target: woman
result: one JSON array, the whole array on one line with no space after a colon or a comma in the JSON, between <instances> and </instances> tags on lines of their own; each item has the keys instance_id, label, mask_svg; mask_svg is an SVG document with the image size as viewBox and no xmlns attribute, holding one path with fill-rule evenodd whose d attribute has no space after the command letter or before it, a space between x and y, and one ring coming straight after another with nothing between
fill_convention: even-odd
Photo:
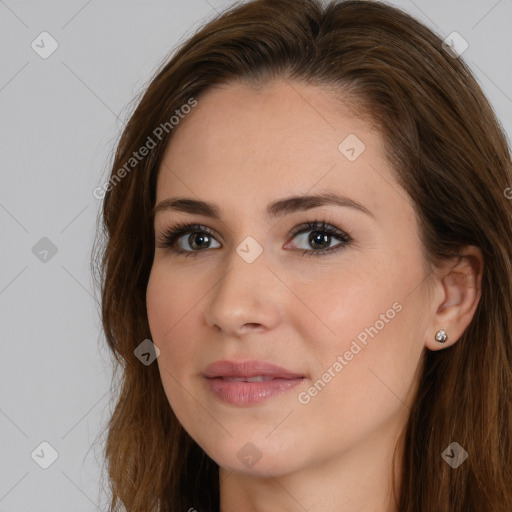
<instances>
[{"instance_id":1,"label":"woman","mask_svg":"<svg viewBox=\"0 0 512 512\"><path fill-rule=\"evenodd\" d=\"M117 404L108 427L106 458L112 494L111 510L146 511L344 511L455 512L512 510L512 271L511 158L505 135L492 109L464 62L426 27L398 9L373 1L322 2L315 0L254 0L225 11L186 41L152 80L122 135L104 197L103 218L106 239L101 251L102 318L107 340L122 373Z\"/></svg>"}]
</instances>

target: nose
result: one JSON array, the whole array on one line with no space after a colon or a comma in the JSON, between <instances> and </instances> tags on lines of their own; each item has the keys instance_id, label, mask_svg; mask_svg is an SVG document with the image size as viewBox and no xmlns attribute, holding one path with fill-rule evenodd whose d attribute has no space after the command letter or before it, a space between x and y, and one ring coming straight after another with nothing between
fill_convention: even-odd
<instances>
[{"instance_id":1,"label":"nose","mask_svg":"<svg viewBox=\"0 0 512 512\"><path fill-rule=\"evenodd\" d=\"M258 331L263 332L276 326L282 315L282 310L285 298L283 295L284 287L267 265L268 261L265 257L265 250L253 263L248 263L233 249L228 261L227 268L219 278L212 291L204 299L208 301L204 311L205 322L209 327L230 337L239 337L246 333Z\"/></svg>"}]
</instances>

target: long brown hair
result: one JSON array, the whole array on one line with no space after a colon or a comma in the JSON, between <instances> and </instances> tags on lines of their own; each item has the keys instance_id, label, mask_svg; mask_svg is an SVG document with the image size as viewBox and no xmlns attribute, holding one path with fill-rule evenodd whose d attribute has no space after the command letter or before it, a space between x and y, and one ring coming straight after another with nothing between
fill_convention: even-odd
<instances>
[{"instance_id":1,"label":"long brown hair","mask_svg":"<svg viewBox=\"0 0 512 512\"><path fill-rule=\"evenodd\" d=\"M219 511L219 468L185 432L168 404L156 364L144 366L133 353L144 339L151 339L147 316L145 294L154 254L153 208L156 195L156 179L163 151L180 125L168 122L183 106L201 100L201 93L214 86L236 80L263 85L274 78L326 87L379 127L384 138L386 154L393 166L397 182L406 190L417 213L426 265L431 266L457 255L465 244L480 246L485 261L481 299L470 325L455 345L440 351L426 351L418 388L404 435L403 474L397 495L398 512L510 512L512 508L512 202L506 192L512 185L511 153L504 131L465 62L443 49L442 38L403 11L380 2L359 0L323 2L319 0L254 0L229 7L183 43L157 71L131 116L117 146L108 187L103 188L103 233L93 265L101 291L101 311L106 340L115 358L118 372L116 405L107 427L106 456L111 495L111 510L141 512L190 510ZM454 470L440 456L454 440L468 452L468 459ZM130 160L143 146L150 147L149 138L155 144L144 157Z\"/></svg>"}]
</instances>

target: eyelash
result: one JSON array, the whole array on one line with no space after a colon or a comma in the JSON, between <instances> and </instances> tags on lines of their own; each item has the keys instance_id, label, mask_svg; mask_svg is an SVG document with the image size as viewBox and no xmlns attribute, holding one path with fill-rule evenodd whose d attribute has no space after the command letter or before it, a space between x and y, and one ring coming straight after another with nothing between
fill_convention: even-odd
<instances>
[{"instance_id":1,"label":"eyelash","mask_svg":"<svg viewBox=\"0 0 512 512\"><path fill-rule=\"evenodd\" d=\"M338 245L327 249L311 250L297 249L303 251L303 255L316 256L321 256L327 253L334 253L351 244L353 240L349 233L345 232L334 227L327 221L319 221L315 220L300 225L293 229L290 234L294 239L297 235L313 231L318 231L331 236L341 241ZM198 233L203 234L205 233L215 238L214 232L206 226L195 224L189 224L182 222L177 222L164 230L158 241L160 247L167 248L172 252L187 257L191 256L194 257L205 250L189 251L176 248L176 241L186 234Z\"/></svg>"}]
</instances>

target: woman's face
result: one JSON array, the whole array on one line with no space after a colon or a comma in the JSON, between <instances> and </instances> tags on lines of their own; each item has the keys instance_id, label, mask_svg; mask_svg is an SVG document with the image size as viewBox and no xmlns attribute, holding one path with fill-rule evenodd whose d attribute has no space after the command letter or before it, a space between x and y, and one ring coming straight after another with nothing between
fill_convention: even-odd
<instances>
[{"instance_id":1,"label":"woman's face","mask_svg":"<svg viewBox=\"0 0 512 512\"><path fill-rule=\"evenodd\" d=\"M344 454L357 453L361 464L371 464L377 450L395 440L407 418L425 340L434 336L429 323L435 310L428 298L417 223L409 198L392 177L378 130L351 115L327 92L315 87L280 81L259 89L235 83L208 91L179 126L165 154L158 178L156 203L171 199L190 199L179 208L162 208L155 214L156 251L147 290L147 310L153 342L159 349L158 366L169 404L188 433L223 468L261 475L279 475L335 460ZM200 224L179 235L171 247L162 244L166 230L174 223ZM286 369L286 375L260 365L221 366L208 373L208 366L217 361L268 363ZM345 205L320 200L290 199L328 194L346 197ZM215 205L218 218L191 201ZM250 383L246 378L258 375L273 379Z\"/></svg>"}]
</instances>

